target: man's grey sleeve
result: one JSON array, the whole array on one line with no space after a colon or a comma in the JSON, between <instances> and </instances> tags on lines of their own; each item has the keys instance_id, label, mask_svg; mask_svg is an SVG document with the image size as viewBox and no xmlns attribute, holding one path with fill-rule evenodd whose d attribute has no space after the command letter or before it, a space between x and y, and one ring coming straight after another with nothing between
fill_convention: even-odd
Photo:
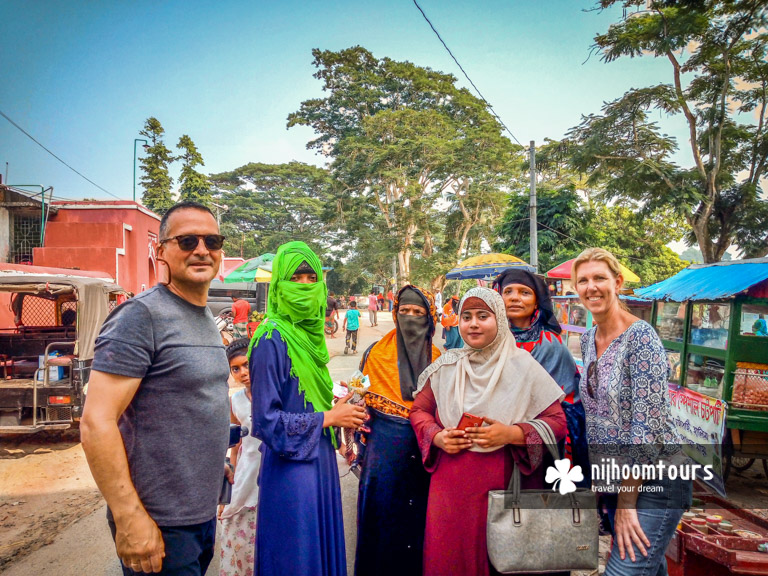
<instances>
[{"instance_id":1,"label":"man's grey sleeve","mask_svg":"<svg viewBox=\"0 0 768 576\"><path fill-rule=\"evenodd\" d=\"M95 350L92 368L97 371L135 378L144 378L152 363L155 349L151 316L146 306L138 300L128 300L116 308L106 319L95 343Z\"/></svg>"}]
</instances>

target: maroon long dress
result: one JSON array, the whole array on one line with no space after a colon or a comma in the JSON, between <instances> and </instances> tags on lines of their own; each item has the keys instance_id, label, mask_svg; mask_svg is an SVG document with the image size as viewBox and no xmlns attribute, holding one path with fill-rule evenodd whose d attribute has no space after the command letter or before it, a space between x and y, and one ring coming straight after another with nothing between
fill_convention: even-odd
<instances>
[{"instance_id":1,"label":"maroon long dress","mask_svg":"<svg viewBox=\"0 0 768 576\"><path fill-rule=\"evenodd\" d=\"M490 564L487 551L486 530L488 494L489 490L506 489L513 469L513 460L521 467L521 489L545 488L544 469L541 465L546 449L539 434L529 424L519 424L525 435L526 446L508 446L495 451L482 453L465 450L453 456L433 446L432 440L443 428L438 415L435 397L428 383L416 397L409 417L416 434L425 467L432 475L429 493L424 549L424 576L485 576L497 573ZM558 442L565 437L567 424L560 402L556 401L536 417L549 424Z\"/></svg>"}]
</instances>

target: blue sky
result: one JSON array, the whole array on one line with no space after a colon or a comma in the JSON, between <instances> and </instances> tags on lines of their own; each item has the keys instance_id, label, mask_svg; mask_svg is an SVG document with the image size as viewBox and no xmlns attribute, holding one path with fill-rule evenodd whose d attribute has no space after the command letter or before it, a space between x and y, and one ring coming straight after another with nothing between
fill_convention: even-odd
<instances>
[{"instance_id":1,"label":"blue sky","mask_svg":"<svg viewBox=\"0 0 768 576\"><path fill-rule=\"evenodd\" d=\"M249 162L279 163L295 160L322 165L326 160L305 148L313 133L306 127L286 128L286 118L304 100L322 95L319 82L313 78L312 48L336 50L360 44L378 56L404 60L456 75L462 87L468 84L410 0L301 2L227 1L56 1L14 2L0 2L0 19L4 24L0 42L0 109L65 161L119 198L132 198L133 142L148 115L158 117L166 131L166 144L173 149L184 132L194 140L206 161L205 172L228 171ZM621 16L621 11L584 12L594 4L587 0L420 0L420 4L483 94L521 142L560 137L586 113L598 112L603 102L618 97L629 88L668 80L668 68L650 58L603 64L596 55L588 58L594 35ZM8 183L53 186L55 195L62 198L112 198L67 169L0 116L0 172L8 161ZM658 117L665 129L685 145L685 130L679 121Z\"/></svg>"}]
</instances>

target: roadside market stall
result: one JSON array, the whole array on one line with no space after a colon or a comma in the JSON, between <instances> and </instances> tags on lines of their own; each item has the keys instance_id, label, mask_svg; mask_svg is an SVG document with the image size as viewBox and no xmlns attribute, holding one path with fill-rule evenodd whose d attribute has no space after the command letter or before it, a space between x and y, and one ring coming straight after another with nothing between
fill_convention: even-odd
<instances>
[{"instance_id":1,"label":"roadside market stall","mask_svg":"<svg viewBox=\"0 0 768 576\"><path fill-rule=\"evenodd\" d=\"M679 419L678 428L687 431L689 443L696 444L705 461L712 463L721 476L713 487L723 494L725 481L732 468L745 469L761 458L768 476L768 439L768 333L763 329L768 312L768 258L692 265L664 281L636 291L637 296L654 300L652 321L666 349L670 370L670 388L673 405Z\"/></svg>"}]
</instances>

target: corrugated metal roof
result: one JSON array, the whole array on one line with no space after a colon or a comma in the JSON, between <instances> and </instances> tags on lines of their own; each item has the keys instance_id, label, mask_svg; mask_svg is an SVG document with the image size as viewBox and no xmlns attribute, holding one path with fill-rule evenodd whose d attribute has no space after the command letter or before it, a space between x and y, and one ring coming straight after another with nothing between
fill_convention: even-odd
<instances>
[{"instance_id":1,"label":"corrugated metal roof","mask_svg":"<svg viewBox=\"0 0 768 576\"><path fill-rule=\"evenodd\" d=\"M768 278L768 258L729 261L710 264L696 264L661 282L635 291L636 295L646 298L679 302L690 300L711 300L731 297L755 285Z\"/></svg>"}]
</instances>

